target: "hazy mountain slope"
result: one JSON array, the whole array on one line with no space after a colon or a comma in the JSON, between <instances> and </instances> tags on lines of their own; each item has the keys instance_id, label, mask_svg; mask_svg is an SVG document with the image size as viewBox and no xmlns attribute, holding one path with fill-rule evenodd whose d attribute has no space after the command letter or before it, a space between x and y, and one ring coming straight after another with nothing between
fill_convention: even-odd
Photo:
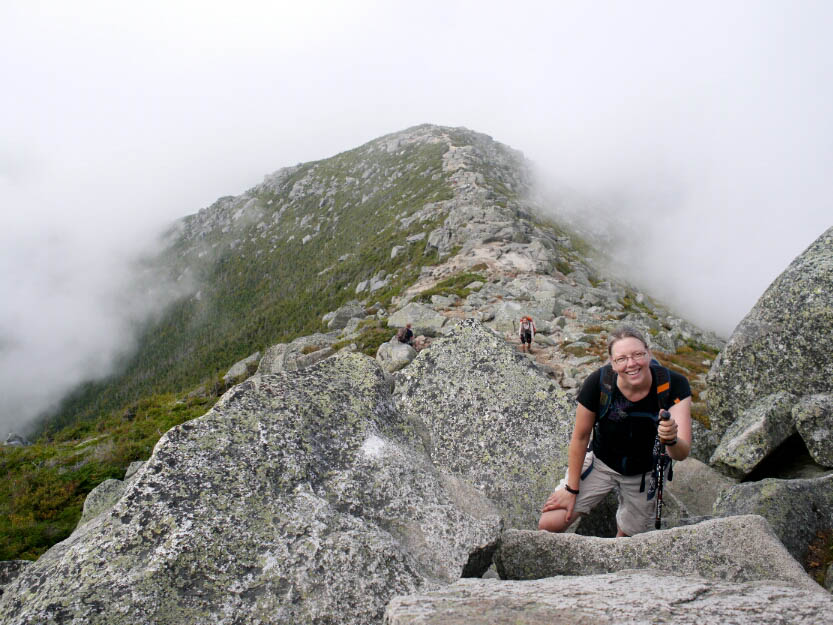
<instances>
[{"instance_id":1,"label":"hazy mountain slope","mask_svg":"<svg viewBox=\"0 0 833 625\"><path fill-rule=\"evenodd\" d=\"M266 177L263 183L236 197L226 197L179 222L168 235L166 252L155 262L158 271L171 274L178 285L190 288L191 296L178 300L163 317L142 327L136 352L122 363L121 372L107 380L86 385L67 400L50 420L53 427L96 415L149 394L188 388L225 369L234 361L270 344L322 329L320 317L355 296L356 285L384 271L387 285L372 294L372 300L384 303L418 278L421 266L435 262L448 237L438 243L427 236L442 223L455 202L454 169L443 157L448 150L462 149L471 168L478 172L479 204L507 208L529 181L522 154L472 131L424 125L386 136L332 158L283 169ZM396 245L402 248L394 258L391 252Z\"/></svg>"},{"instance_id":2,"label":"hazy mountain slope","mask_svg":"<svg viewBox=\"0 0 833 625\"><path fill-rule=\"evenodd\" d=\"M86 494L104 478L122 476L131 461L147 459L156 441L172 426L205 412L230 382L219 379L236 361L268 347L264 362L280 352L280 364L300 368L343 348L373 354L416 301L447 333L462 318L478 319L509 342L516 341L518 314L533 314L538 325L534 364L561 388L570 391L604 358L606 332L624 321L648 331L659 358L689 376L695 396L703 388L705 369L718 350L712 339L623 281L611 279L594 259L597 253L569 229L542 216L548 207L534 198L529 168L521 153L473 131L425 125L389 135L329 159L280 170L239 197L227 197L176 224L166 236L165 251L152 262L162 284L173 283L183 296L159 319L148 321L137 341L137 350L110 379L85 385L44 423L49 433L30 448L0 448L0 474L7 477L0 490L0 550L7 558L34 557L73 530ZM322 317L336 309L358 313L346 327L326 334ZM355 297L360 305L341 306Z\"/></svg>"}]
</instances>

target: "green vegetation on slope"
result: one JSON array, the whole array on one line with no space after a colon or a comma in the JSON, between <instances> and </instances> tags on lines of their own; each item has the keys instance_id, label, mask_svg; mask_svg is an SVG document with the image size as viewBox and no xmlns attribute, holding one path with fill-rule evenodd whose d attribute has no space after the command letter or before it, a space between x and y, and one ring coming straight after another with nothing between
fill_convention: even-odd
<instances>
[{"instance_id":1,"label":"green vegetation on slope","mask_svg":"<svg viewBox=\"0 0 833 625\"><path fill-rule=\"evenodd\" d=\"M68 537L79 521L86 496L95 486L109 478L122 479L129 464L136 460L147 460L161 435L175 425L204 414L217 399L198 396L178 401L171 395L156 395L142 400L125 410L117 411L97 421L75 424L55 432L51 442L42 442L26 447L0 447L0 560L35 559L55 543Z\"/></svg>"},{"instance_id":2,"label":"green vegetation on slope","mask_svg":"<svg viewBox=\"0 0 833 625\"><path fill-rule=\"evenodd\" d=\"M383 270L392 275L389 286L369 296L386 307L403 286L415 282L422 266L438 262L436 250L426 250L425 240L410 244L405 240L412 234L429 232L443 221L443 214L414 219L406 229L400 223L428 204L452 198L440 161L448 146L442 143L414 143L393 153L364 146L329 159L299 166L276 189L265 184L250 191L244 198L255 205L259 215L224 228L210 228L190 240L182 236L159 263L173 268L173 276L188 274L199 287L199 295L177 301L161 319L140 329L137 352L121 364L119 373L109 379L80 386L42 425L41 432L49 437L61 428L81 420L89 420L148 395L182 391L226 370L231 364L260 349L304 335L325 330L320 317L355 298L356 285ZM292 194L298 188L315 188L315 192ZM392 260L391 249L401 245L402 251ZM214 206L217 211L231 200L224 198Z\"/></svg>"}]
</instances>

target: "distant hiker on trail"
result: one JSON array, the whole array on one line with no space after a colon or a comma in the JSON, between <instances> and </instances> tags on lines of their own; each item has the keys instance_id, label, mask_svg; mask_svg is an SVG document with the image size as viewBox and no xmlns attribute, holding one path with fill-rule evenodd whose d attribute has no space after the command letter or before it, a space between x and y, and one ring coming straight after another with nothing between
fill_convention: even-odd
<instances>
[{"instance_id":1,"label":"distant hiker on trail","mask_svg":"<svg viewBox=\"0 0 833 625\"><path fill-rule=\"evenodd\" d=\"M520 320L519 327L519 337L521 341L521 347L522 351L531 351L531 344L536 332L536 329L531 317L527 316L523 316Z\"/></svg>"},{"instance_id":2,"label":"distant hiker on trail","mask_svg":"<svg viewBox=\"0 0 833 625\"><path fill-rule=\"evenodd\" d=\"M396 337L400 342L413 346L413 332L411 329L411 323L407 323L405 327L398 330Z\"/></svg>"},{"instance_id":3,"label":"distant hiker on trail","mask_svg":"<svg viewBox=\"0 0 833 625\"><path fill-rule=\"evenodd\" d=\"M663 367L653 359L644 337L634 328L622 327L611 334L608 341L609 363L588 376L579 391L575 425L569 447L568 468L564 478L542 508L538 529L561 533L581 515L587 513L618 485L619 505L616 516L618 536L629 536L650 530L660 522L662 485L657 483L663 472L669 475L670 460L683 460L689 455L691 447L691 392L687 378ZM659 418L660 410L668 410L671 418L664 420Z\"/></svg>"}]
</instances>

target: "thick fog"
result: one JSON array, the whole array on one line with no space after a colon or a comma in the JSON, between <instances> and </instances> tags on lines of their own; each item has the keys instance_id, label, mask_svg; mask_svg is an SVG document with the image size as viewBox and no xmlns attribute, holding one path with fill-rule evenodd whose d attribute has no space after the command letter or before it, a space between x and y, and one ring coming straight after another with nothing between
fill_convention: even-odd
<instances>
[{"instance_id":1,"label":"thick fog","mask_svg":"<svg viewBox=\"0 0 833 625\"><path fill-rule=\"evenodd\" d=\"M0 3L0 224L0 433L20 428L80 381L105 374L131 346L133 322L158 312L176 291L133 277L136 260L153 249L156 234L173 220L207 206L220 196L239 194L279 167L327 157L393 131L426 122L472 128L523 151L538 166L551 209L614 235L610 248L617 270L700 325L727 336L775 276L833 222L831 199L833 153L832 6L824 2L697 2L684 9L661 2L353 2L72 2L12 2Z\"/></svg>"}]
</instances>

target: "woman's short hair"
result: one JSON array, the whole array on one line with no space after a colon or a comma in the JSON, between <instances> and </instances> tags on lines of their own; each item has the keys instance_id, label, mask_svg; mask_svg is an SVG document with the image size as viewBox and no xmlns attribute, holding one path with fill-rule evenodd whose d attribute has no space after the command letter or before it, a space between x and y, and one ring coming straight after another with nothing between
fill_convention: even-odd
<instances>
[{"instance_id":1,"label":"woman's short hair","mask_svg":"<svg viewBox=\"0 0 833 625\"><path fill-rule=\"evenodd\" d=\"M631 326L621 326L610 333L608 340L608 354L612 356L612 347L615 342L627 338L634 338L642 342L646 349L649 349L647 342L641 332Z\"/></svg>"}]
</instances>

